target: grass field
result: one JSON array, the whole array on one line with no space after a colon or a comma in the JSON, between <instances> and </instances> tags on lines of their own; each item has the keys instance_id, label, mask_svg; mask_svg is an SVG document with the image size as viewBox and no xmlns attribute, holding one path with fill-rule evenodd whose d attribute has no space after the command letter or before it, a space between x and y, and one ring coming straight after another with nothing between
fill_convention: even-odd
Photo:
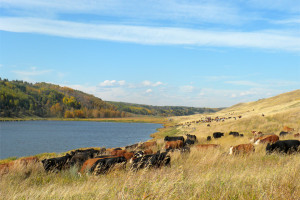
<instances>
[{"instance_id":1,"label":"grass field","mask_svg":"<svg viewBox=\"0 0 300 200\"><path fill-rule=\"evenodd\" d=\"M165 121L165 127L160 132L153 135L158 141L158 149L163 148L163 139L157 139L167 135L182 135L187 133L196 135L200 143L209 143L220 144L220 148L200 151L192 147L190 154L171 153L171 167L164 167L160 169L146 169L135 172L130 171L128 165L126 170L117 167L107 174L98 176L90 175L79 176L75 168L58 173L45 173L40 163L34 164L27 167L17 166L7 174L1 176L0 185L0 199L7 199L185 199L256 199L269 200L277 199L300 200L300 153L287 155L277 154L266 155L264 144L256 146L255 153L248 155L232 156L228 155L229 147L233 145L247 143L252 136L251 130L261 131L265 133L273 133L278 135L284 125L295 129L294 133L300 132L300 89L291 93L250 103L242 104L226 109L214 114L206 115L198 115L179 117L175 117ZM223 122L211 122L209 127L204 123L193 123L189 126L183 125L175 126L175 124L183 124L207 117L237 116L242 115L240 119L228 119ZM206 137L216 131L220 131L225 133L224 137L207 142ZM238 131L246 136L236 138L228 135L229 131ZM42 154L39 158L52 157L52 154ZM294 139L292 134L282 139Z\"/></svg>"}]
</instances>

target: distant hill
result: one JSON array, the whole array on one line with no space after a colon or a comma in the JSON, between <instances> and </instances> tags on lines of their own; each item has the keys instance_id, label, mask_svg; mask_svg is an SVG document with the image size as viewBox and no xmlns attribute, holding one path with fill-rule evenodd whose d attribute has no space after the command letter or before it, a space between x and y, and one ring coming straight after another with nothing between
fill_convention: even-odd
<instances>
[{"instance_id":1,"label":"distant hill","mask_svg":"<svg viewBox=\"0 0 300 200\"><path fill-rule=\"evenodd\" d=\"M47 117L80 118L102 118L125 117L136 115L168 116L190 115L198 113L219 111L220 109L185 107L175 106L153 106L116 102L106 102L101 99L94 96L71 88L42 82L34 84L22 81L10 81L6 79L2 80L0 77L0 117Z\"/></svg>"},{"instance_id":2,"label":"distant hill","mask_svg":"<svg viewBox=\"0 0 300 200\"><path fill-rule=\"evenodd\" d=\"M281 112L296 108L300 108L300 89L297 90L281 94L273 97L262 99L252 102L236 104L237 105L232 106L221 111L220 112L224 113L228 112L237 111L241 113L244 112L248 112L252 111L264 113L270 113L270 114L274 113Z\"/></svg>"},{"instance_id":3,"label":"distant hill","mask_svg":"<svg viewBox=\"0 0 300 200\"><path fill-rule=\"evenodd\" d=\"M219 111L224 108L204 108L206 107L200 108L193 107L177 106L157 106L138 104L129 103L106 101L109 103L117 107L118 110L121 111L137 114L144 115L148 115L169 116L177 116L190 115L202 113L213 113Z\"/></svg>"},{"instance_id":4,"label":"distant hill","mask_svg":"<svg viewBox=\"0 0 300 200\"><path fill-rule=\"evenodd\" d=\"M46 83L38 83L34 84L21 81L9 81L6 79L0 81L0 117L24 117L28 116L45 117L85 118L86 117L90 118L102 117L100 118L109 117L125 117L127 113L118 111L116 107L103 101L99 98L68 87L61 87L57 85Z\"/></svg>"}]
</instances>

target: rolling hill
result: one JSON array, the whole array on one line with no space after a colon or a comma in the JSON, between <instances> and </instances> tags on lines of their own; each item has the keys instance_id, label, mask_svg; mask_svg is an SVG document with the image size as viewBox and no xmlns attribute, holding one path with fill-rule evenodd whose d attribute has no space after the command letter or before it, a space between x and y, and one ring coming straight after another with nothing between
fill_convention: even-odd
<instances>
[{"instance_id":1,"label":"rolling hill","mask_svg":"<svg viewBox=\"0 0 300 200\"><path fill-rule=\"evenodd\" d=\"M34 84L22 81L8 81L10 80L0 78L0 117L6 117L10 118L15 117L21 118L28 117L38 117L43 118L47 117L70 118L106 118L125 117L142 115L155 116L173 116L188 115L207 112L208 113L219 111L219 108L200 108L177 106L154 106L115 102L108 102L89 94L70 88L43 82Z\"/></svg>"}]
</instances>

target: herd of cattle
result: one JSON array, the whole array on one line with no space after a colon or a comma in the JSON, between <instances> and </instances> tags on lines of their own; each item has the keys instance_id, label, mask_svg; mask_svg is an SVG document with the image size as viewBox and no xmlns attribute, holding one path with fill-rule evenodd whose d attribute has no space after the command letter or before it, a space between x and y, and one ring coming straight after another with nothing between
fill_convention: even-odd
<instances>
[{"instance_id":1,"label":"herd of cattle","mask_svg":"<svg viewBox=\"0 0 300 200\"><path fill-rule=\"evenodd\" d=\"M90 173L95 175L104 174L116 166L126 169L127 163L130 163L130 169L134 171L145 168L160 168L164 166L170 166L171 162L171 152L175 151L179 151L182 153L189 153L191 145L195 147L195 149L202 150L210 148L217 148L221 146L217 144L197 144L198 142L197 137L194 135L186 134L186 138L182 136L173 137L167 136L164 139L164 145L161 152L160 150L154 153L152 149L157 149L158 145L156 141L130 145L123 148L116 148L110 149L102 148L99 150L94 149L76 150L72 151L61 157L57 157L43 160L41 162L45 171L47 172L60 171L76 166L80 174ZM279 136L272 134L265 135L260 132L252 131L254 137L249 144L240 144L236 146L231 146L229 150L229 154L243 154L250 153L255 151L255 145L263 143L267 144L266 149L267 154L275 152L289 153L294 152L300 152L300 140L279 140ZM6 173L18 162L21 164L26 165L31 162L39 162L37 157L33 156L8 163L0 165L0 174ZM224 133L220 132L216 132L206 138L208 142L213 139L218 139L224 136ZM231 131L228 135L232 135L234 137L243 137L243 134ZM299 133L294 135L295 137L299 137ZM293 130L289 129L287 135ZM286 136L281 132L280 136Z\"/></svg>"}]
</instances>

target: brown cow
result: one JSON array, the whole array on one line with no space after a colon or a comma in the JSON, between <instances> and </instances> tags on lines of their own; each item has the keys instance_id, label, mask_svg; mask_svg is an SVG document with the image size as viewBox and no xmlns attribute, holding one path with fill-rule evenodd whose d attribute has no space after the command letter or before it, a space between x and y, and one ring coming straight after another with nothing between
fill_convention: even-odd
<instances>
[{"instance_id":1,"label":"brown cow","mask_svg":"<svg viewBox=\"0 0 300 200\"><path fill-rule=\"evenodd\" d=\"M142 152L146 155L148 155L153 154L153 150L149 149L147 149Z\"/></svg>"},{"instance_id":2,"label":"brown cow","mask_svg":"<svg viewBox=\"0 0 300 200\"><path fill-rule=\"evenodd\" d=\"M116 156L120 157L118 156L124 156L125 152L126 153L128 152L125 150L113 150L111 153L111 155Z\"/></svg>"},{"instance_id":3,"label":"brown cow","mask_svg":"<svg viewBox=\"0 0 300 200\"><path fill-rule=\"evenodd\" d=\"M151 141L153 142L146 142L142 143L139 147L143 149L152 147L157 145L157 142L155 141Z\"/></svg>"},{"instance_id":4,"label":"brown cow","mask_svg":"<svg viewBox=\"0 0 300 200\"><path fill-rule=\"evenodd\" d=\"M235 146L231 146L230 149L229 153L230 155L235 154L235 155L237 154L244 153L242 154L246 153L250 153L255 151L254 145L250 144L242 144Z\"/></svg>"},{"instance_id":5,"label":"brown cow","mask_svg":"<svg viewBox=\"0 0 300 200\"><path fill-rule=\"evenodd\" d=\"M261 143L274 143L279 140L279 137L278 136L273 134L274 135L268 135L262 136L258 138L254 139L254 141L255 143L253 144L257 145Z\"/></svg>"},{"instance_id":6,"label":"brown cow","mask_svg":"<svg viewBox=\"0 0 300 200\"><path fill-rule=\"evenodd\" d=\"M198 150L206 149L211 148L217 148L221 146L217 144L199 144L195 146Z\"/></svg>"},{"instance_id":7,"label":"brown cow","mask_svg":"<svg viewBox=\"0 0 300 200\"><path fill-rule=\"evenodd\" d=\"M295 130L294 128L291 128L287 126L284 126L283 129L283 131L287 132L291 132Z\"/></svg>"},{"instance_id":8,"label":"brown cow","mask_svg":"<svg viewBox=\"0 0 300 200\"><path fill-rule=\"evenodd\" d=\"M117 157L115 156L107 156L109 157L98 158L94 158L86 160L83 164L80 170L80 174L83 174L84 172L88 172L92 167L95 163L96 162L101 159L112 158Z\"/></svg>"},{"instance_id":9,"label":"brown cow","mask_svg":"<svg viewBox=\"0 0 300 200\"><path fill-rule=\"evenodd\" d=\"M182 147L183 147L183 141L181 140L178 140L174 141L167 141L165 145L165 148L168 149L178 149Z\"/></svg>"},{"instance_id":10,"label":"brown cow","mask_svg":"<svg viewBox=\"0 0 300 200\"><path fill-rule=\"evenodd\" d=\"M296 133L298 134L294 134L295 139L296 138L300 138L300 133Z\"/></svg>"}]
</instances>

